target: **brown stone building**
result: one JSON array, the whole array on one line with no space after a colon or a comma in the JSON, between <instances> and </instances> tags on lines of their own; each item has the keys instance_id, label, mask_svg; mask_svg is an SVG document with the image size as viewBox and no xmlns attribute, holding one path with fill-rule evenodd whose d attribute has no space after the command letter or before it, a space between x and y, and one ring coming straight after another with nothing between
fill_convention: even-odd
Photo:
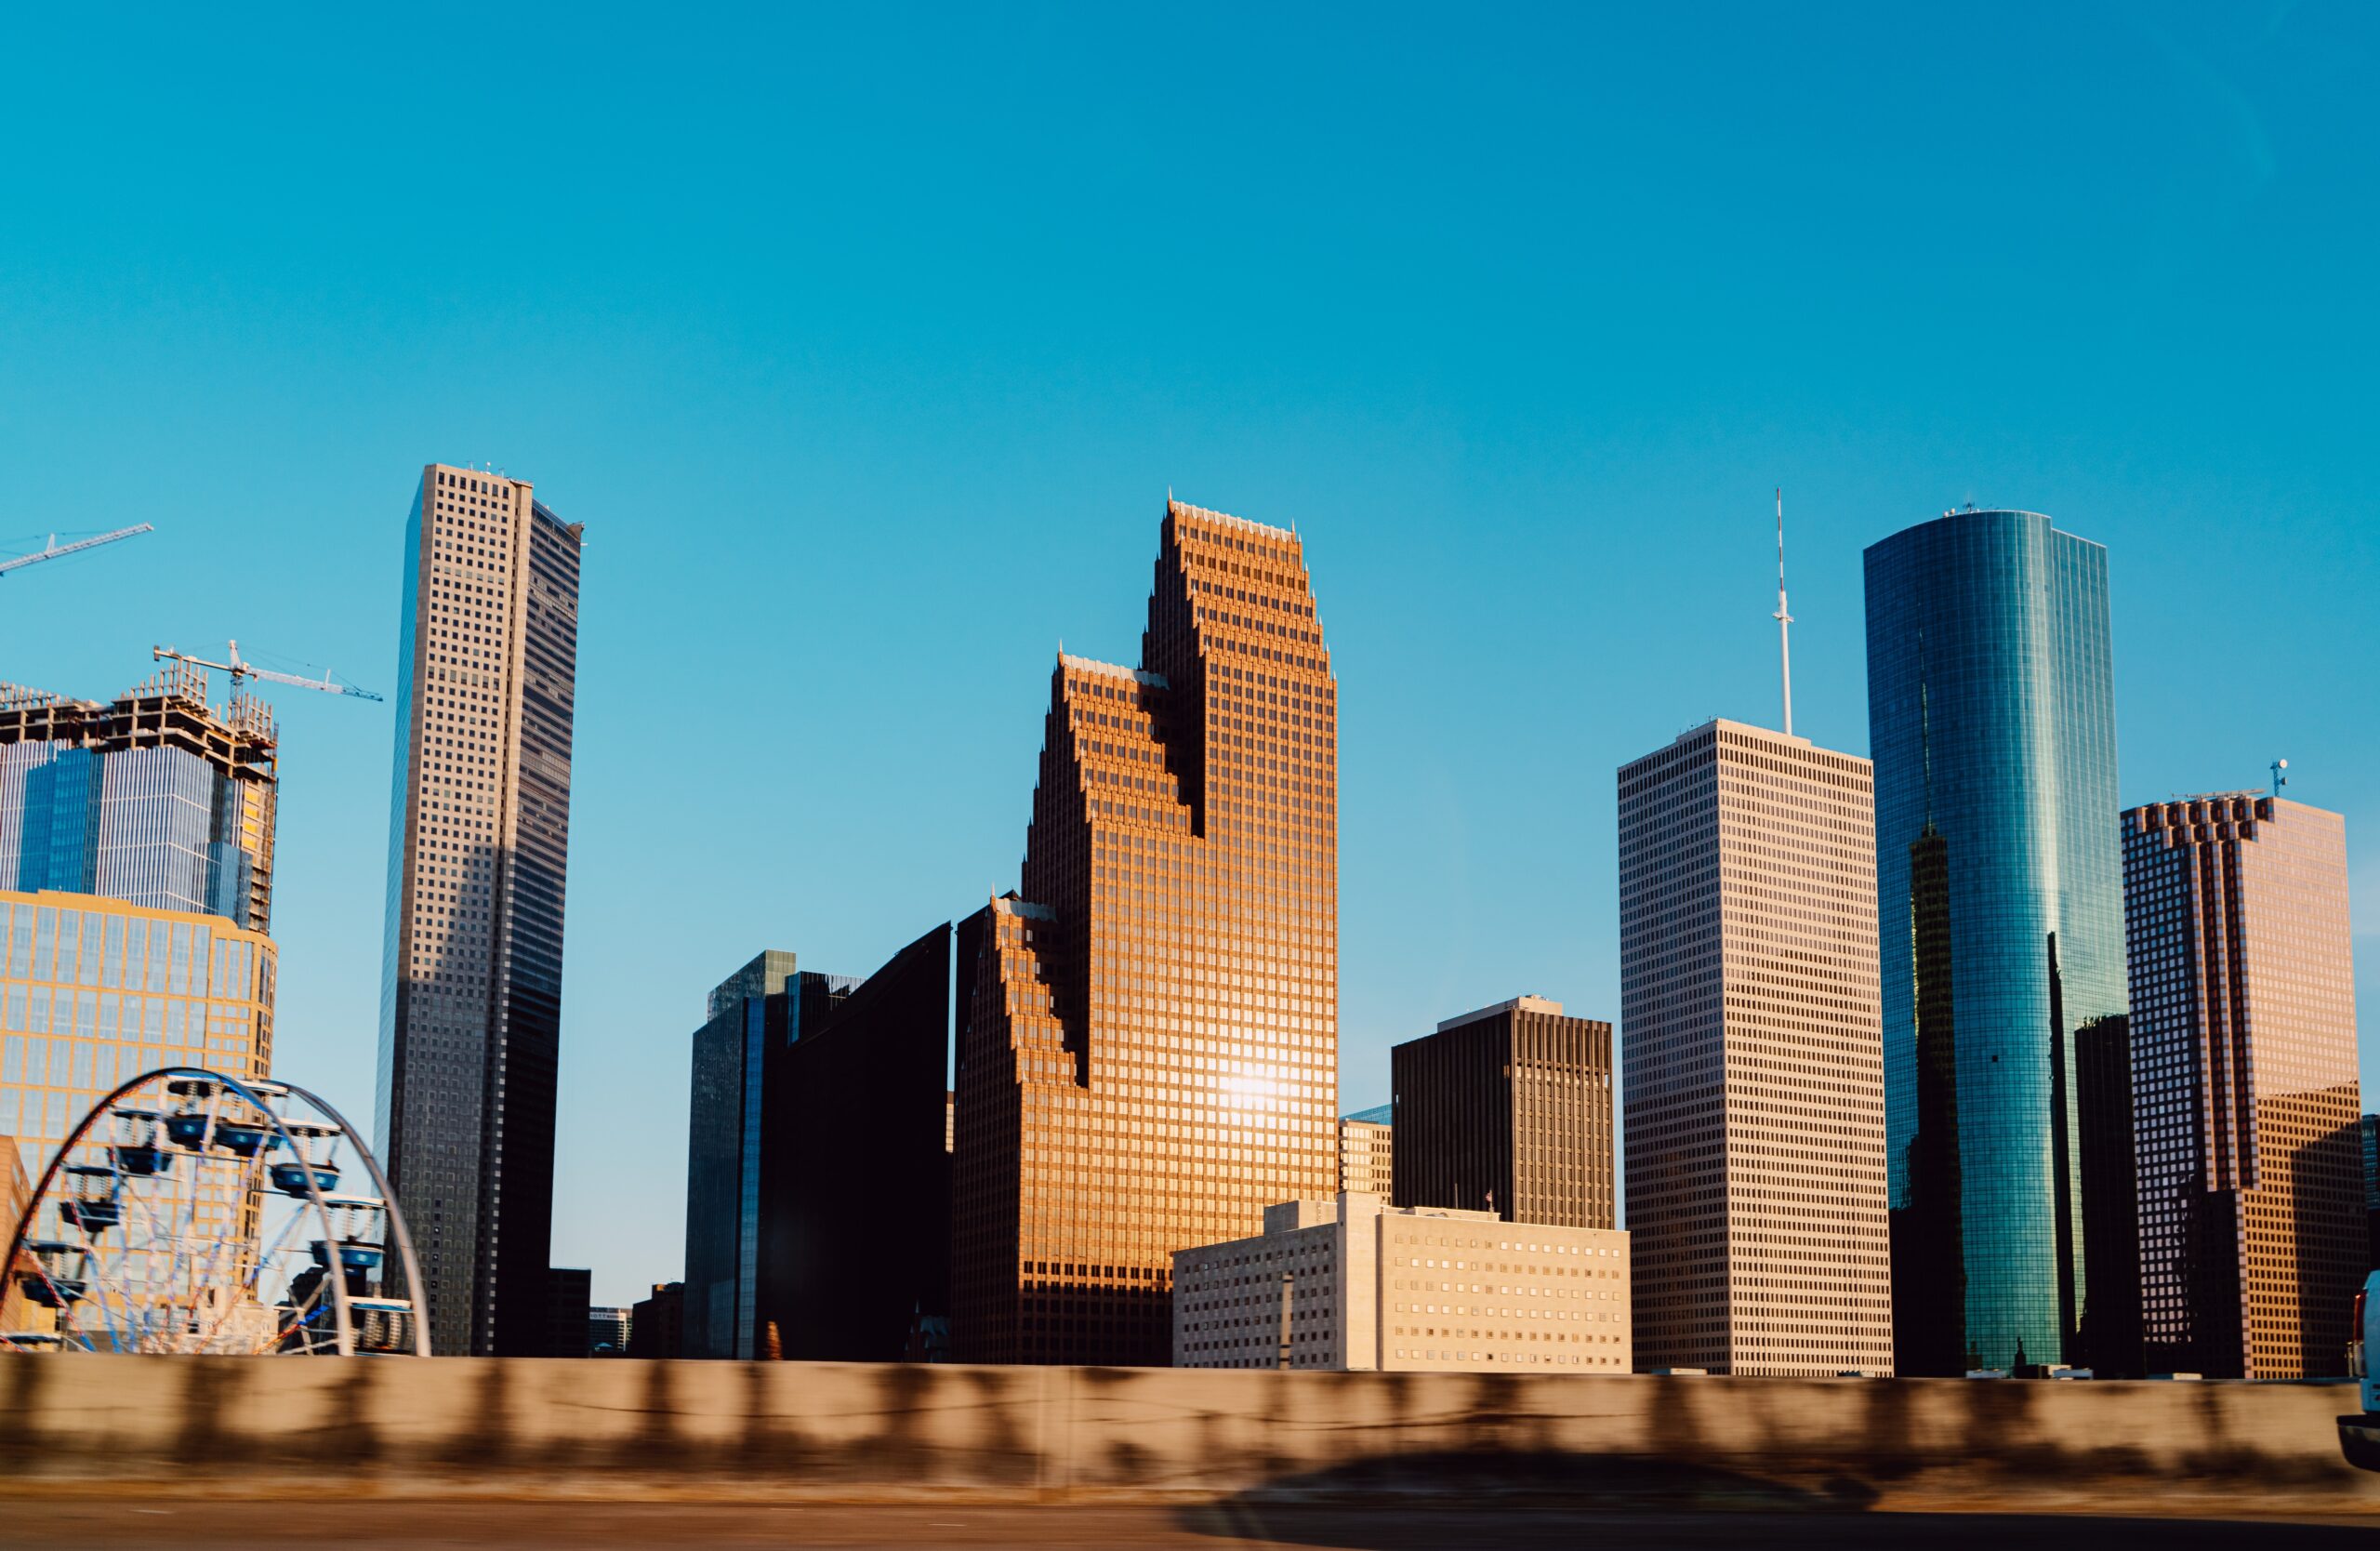
<instances>
[{"instance_id":1,"label":"brown stone building","mask_svg":"<svg viewBox=\"0 0 2380 1551\"><path fill-rule=\"evenodd\" d=\"M2149 1366L2254 1379L2344 1374L2350 1305L2365 1266L2356 1036L2344 821L2339 815L2254 792L2231 792L2142 805L2122 814L2143 1313Z\"/></svg>"},{"instance_id":2,"label":"brown stone building","mask_svg":"<svg viewBox=\"0 0 2380 1551\"><path fill-rule=\"evenodd\" d=\"M1516 1223L1606 1229L1615 1227L1611 1025L1565 1014L1559 1001L1525 996L1441 1022L1435 1033L1392 1048L1394 1202L1396 1206L1485 1211Z\"/></svg>"},{"instance_id":3,"label":"brown stone building","mask_svg":"<svg viewBox=\"0 0 2380 1551\"><path fill-rule=\"evenodd\" d=\"M1268 1204L1330 1195L1337 1186L1336 690L1296 534L1169 500L1137 669L1063 655L1055 667L1021 888L960 923L957 945L960 1026L953 1165L952 1346L959 1361L1166 1364L1171 1352L1170 1258L1175 1250L1259 1234Z\"/></svg>"}]
</instances>

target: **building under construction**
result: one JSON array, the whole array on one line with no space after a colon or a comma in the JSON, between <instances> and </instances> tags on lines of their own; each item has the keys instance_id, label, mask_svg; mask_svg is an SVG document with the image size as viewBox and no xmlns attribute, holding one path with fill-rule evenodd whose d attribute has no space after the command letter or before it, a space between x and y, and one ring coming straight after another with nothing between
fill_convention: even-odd
<instances>
[{"instance_id":1,"label":"building under construction","mask_svg":"<svg viewBox=\"0 0 2380 1551\"><path fill-rule=\"evenodd\" d=\"M112 703L81 701L0 683L0 888L90 894L154 908L213 913L250 931L270 932L277 792L275 723L264 704L234 688L223 708L209 704L205 673L181 662L173 662Z\"/></svg>"}]
</instances>

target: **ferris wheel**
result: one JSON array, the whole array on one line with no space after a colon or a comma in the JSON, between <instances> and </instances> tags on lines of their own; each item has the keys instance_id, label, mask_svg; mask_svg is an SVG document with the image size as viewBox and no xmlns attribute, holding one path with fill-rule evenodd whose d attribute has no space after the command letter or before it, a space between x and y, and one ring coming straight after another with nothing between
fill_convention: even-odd
<instances>
[{"instance_id":1,"label":"ferris wheel","mask_svg":"<svg viewBox=\"0 0 2380 1551\"><path fill-rule=\"evenodd\" d=\"M163 1067L126 1082L93 1107L52 1158L0 1265L0 1306L17 1328L0 1328L0 1351L245 1355L430 1355L429 1332L409 1294L422 1286L407 1230L384 1174L351 1126L322 1099L289 1083L236 1079L198 1067Z\"/></svg>"}]
</instances>

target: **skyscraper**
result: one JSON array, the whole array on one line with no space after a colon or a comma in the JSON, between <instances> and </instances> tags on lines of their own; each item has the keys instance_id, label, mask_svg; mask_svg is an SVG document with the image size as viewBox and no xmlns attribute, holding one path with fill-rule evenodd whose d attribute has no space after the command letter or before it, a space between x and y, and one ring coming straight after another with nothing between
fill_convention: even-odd
<instances>
[{"instance_id":1,"label":"skyscraper","mask_svg":"<svg viewBox=\"0 0 2380 1551\"><path fill-rule=\"evenodd\" d=\"M1266 1205L1336 1190L1336 690L1296 534L1168 500L1138 669L1062 655L1054 669L1022 888L960 923L958 950L961 1016L954 1163L953 1350L959 1360L1165 1364L1170 1356L1170 1253L1260 1232Z\"/></svg>"},{"instance_id":2,"label":"skyscraper","mask_svg":"<svg viewBox=\"0 0 2380 1551\"><path fill-rule=\"evenodd\" d=\"M945 1144L951 1014L951 930L943 923L927 932L815 1018L805 1018L788 1046L771 1064L766 1102L771 1136L763 1150L758 1309L764 1332L774 1325L779 1355L799 1360L889 1361L901 1359L918 1334L919 1350L947 1346L950 1161Z\"/></svg>"},{"instance_id":3,"label":"skyscraper","mask_svg":"<svg viewBox=\"0 0 2380 1551\"><path fill-rule=\"evenodd\" d=\"M1876 936L1873 815L1870 762L1788 735L1721 719L1696 728L1619 771L1620 944L1627 1173L1639 1362L1771 1377L1892 1372L1894 1363Z\"/></svg>"},{"instance_id":4,"label":"skyscraper","mask_svg":"<svg viewBox=\"0 0 2380 1551\"><path fill-rule=\"evenodd\" d=\"M2262 1379L2344 1374L2351 1301L2367 1266L2345 822L2339 815L2254 792L2229 792L2141 805L2122 814L2144 1313L2151 1365L2184 1365L2212 1376Z\"/></svg>"},{"instance_id":5,"label":"skyscraper","mask_svg":"<svg viewBox=\"0 0 2380 1551\"><path fill-rule=\"evenodd\" d=\"M76 700L0 684L0 889L90 894L153 909L213 914L248 931L270 931L277 790L275 725L264 704L234 690L223 709L210 706L205 673L175 661L110 704Z\"/></svg>"},{"instance_id":6,"label":"skyscraper","mask_svg":"<svg viewBox=\"0 0 2380 1551\"><path fill-rule=\"evenodd\" d=\"M535 498L529 483L437 463L425 469L406 515L399 699L379 1046L377 1138L419 1251L434 1349L446 1354L536 1355L545 1349L581 533Z\"/></svg>"},{"instance_id":7,"label":"skyscraper","mask_svg":"<svg viewBox=\"0 0 2380 1551\"><path fill-rule=\"evenodd\" d=\"M708 993L706 1021L693 1038L686 1209L683 1356L751 1359L762 1352L762 1239L765 1223L775 1214L774 1156L787 1146L787 1120L771 1097L783 1090L782 1064L805 1029L818 1027L856 982L849 977L799 970L792 951L770 950L757 956Z\"/></svg>"},{"instance_id":8,"label":"skyscraper","mask_svg":"<svg viewBox=\"0 0 2380 1551\"><path fill-rule=\"evenodd\" d=\"M1971 510L1916 525L1868 548L1865 555L1871 759L1873 762L1897 1371L1920 1375L2061 1359L2080 1319L2085 1272L2076 1107L2075 1036L2083 1024L2125 1011L2120 859L2107 818L2118 809L2106 551L2030 512Z\"/></svg>"},{"instance_id":9,"label":"skyscraper","mask_svg":"<svg viewBox=\"0 0 2380 1551\"><path fill-rule=\"evenodd\" d=\"M1395 1206L1488 1212L1514 1223L1606 1229L1615 1227L1615 1200L1611 1025L1565 1014L1560 1002L1524 995L1439 1022L1435 1033L1392 1047L1393 1196Z\"/></svg>"}]
</instances>

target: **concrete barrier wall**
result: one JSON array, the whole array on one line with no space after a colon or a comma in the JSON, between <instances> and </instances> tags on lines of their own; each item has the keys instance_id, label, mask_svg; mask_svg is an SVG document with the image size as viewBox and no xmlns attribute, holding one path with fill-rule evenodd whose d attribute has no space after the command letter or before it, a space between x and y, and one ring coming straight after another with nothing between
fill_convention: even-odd
<instances>
[{"instance_id":1,"label":"concrete barrier wall","mask_svg":"<svg viewBox=\"0 0 2380 1551\"><path fill-rule=\"evenodd\" d=\"M0 1356L0 1494L86 1493L95 1487L226 1496L308 1493L873 1500L931 1495L1034 1501L1082 1498L1208 1500L1501 1492L1614 1504L1841 1507L1964 1505L2129 1511L2380 1511L2380 1477L2351 1470L2340 1457L2334 1418L2357 1407L2352 1386L1408 1374L568 1360L158 1359Z\"/></svg>"}]
</instances>

